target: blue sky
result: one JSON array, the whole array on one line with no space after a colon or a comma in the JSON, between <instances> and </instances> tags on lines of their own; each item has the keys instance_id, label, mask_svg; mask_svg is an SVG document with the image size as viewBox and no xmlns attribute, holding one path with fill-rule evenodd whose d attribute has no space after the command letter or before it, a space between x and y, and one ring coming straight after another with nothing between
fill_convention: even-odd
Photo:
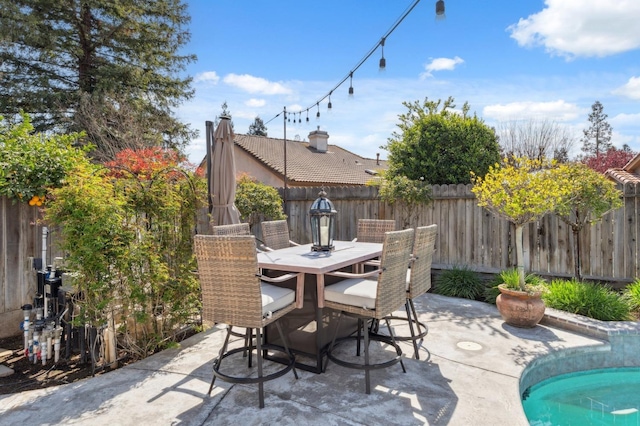
<instances>
[{"instance_id":1,"label":"blue sky","mask_svg":"<svg viewBox=\"0 0 640 426\"><path fill-rule=\"evenodd\" d=\"M514 120L547 120L558 124L575 137L573 154L580 153L582 130L589 126L587 119L592 104L599 99L613 129L612 143L619 148L626 143L635 151L640 151L640 6L639 0L445 0L445 19L435 19L435 0L421 0L384 42L385 71L379 71L380 47L353 74L354 96L348 97L349 78L331 94L332 110L327 109L328 98L315 105L352 71L391 29L415 0L333 0L313 1L187 0L192 38L183 51L199 56L185 71L194 78L195 97L178 108L177 115L201 133L186 149L192 162L199 162L205 155L205 120L214 121L226 100L237 133L246 133L257 115L266 123L269 137L283 138L284 126L282 115L274 119L285 107L291 114L302 110L302 123L286 123L286 138L304 140L318 127L329 133L329 141L367 158L388 157L381 147L397 128L398 115L407 111L402 102L455 98L458 109L466 102L486 124L497 127Z\"/></svg>"}]
</instances>

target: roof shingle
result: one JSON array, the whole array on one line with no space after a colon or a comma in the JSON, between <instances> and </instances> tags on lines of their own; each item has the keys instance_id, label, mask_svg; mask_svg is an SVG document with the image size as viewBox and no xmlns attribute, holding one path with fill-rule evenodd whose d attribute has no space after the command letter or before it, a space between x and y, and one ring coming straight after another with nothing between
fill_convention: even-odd
<instances>
[{"instance_id":1,"label":"roof shingle","mask_svg":"<svg viewBox=\"0 0 640 426\"><path fill-rule=\"evenodd\" d=\"M289 181L301 183L364 185L373 178L372 172L387 169L387 161L364 158L337 146L329 144L327 152L318 151L307 142L287 140L287 173ZM236 145L246 151L267 166L280 174L284 174L284 140L252 135L236 135L235 140Z\"/></svg>"}]
</instances>

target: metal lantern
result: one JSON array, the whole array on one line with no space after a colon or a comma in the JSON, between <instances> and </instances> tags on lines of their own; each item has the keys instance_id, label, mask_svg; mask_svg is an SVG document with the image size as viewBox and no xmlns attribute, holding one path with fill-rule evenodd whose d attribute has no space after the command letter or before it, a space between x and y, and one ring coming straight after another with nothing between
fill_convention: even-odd
<instances>
[{"instance_id":1,"label":"metal lantern","mask_svg":"<svg viewBox=\"0 0 640 426\"><path fill-rule=\"evenodd\" d=\"M309 210L313 245L312 246L312 251L330 251L334 249L333 243L334 239L336 211L331 201L326 198L326 194L323 189L319 194L319 196L312 204Z\"/></svg>"}]
</instances>

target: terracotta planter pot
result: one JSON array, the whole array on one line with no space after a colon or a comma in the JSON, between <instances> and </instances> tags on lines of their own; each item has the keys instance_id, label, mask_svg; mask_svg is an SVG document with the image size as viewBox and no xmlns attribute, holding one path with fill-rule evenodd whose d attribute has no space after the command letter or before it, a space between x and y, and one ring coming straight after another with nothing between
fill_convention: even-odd
<instances>
[{"instance_id":1,"label":"terracotta planter pot","mask_svg":"<svg viewBox=\"0 0 640 426\"><path fill-rule=\"evenodd\" d=\"M496 305L504 321L508 324L516 327L527 328L535 327L544 316L545 308L544 302L542 301L540 292L530 293L514 290L507 289L500 285L499 289L501 293L496 300Z\"/></svg>"}]
</instances>

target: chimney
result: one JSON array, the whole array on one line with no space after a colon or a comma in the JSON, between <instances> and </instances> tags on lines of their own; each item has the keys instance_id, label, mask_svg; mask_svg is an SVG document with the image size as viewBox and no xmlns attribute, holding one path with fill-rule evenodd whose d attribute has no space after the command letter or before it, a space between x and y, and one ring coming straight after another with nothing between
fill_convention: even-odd
<instances>
[{"instance_id":1,"label":"chimney","mask_svg":"<svg viewBox=\"0 0 640 426\"><path fill-rule=\"evenodd\" d=\"M376 155L376 165L378 165L379 167L380 163L380 155L378 152Z\"/></svg>"},{"instance_id":2,"label":"chimney","mask_svg":"<svg viewBox=\"0 0 640 426\"><path fill-rule=\"evenodd\" d=\"M319 152L328 152L328 133L325 131L321 131L318 126L317 130L315 130L309 133L309 142L311 147L315 149Z\"/></svg>"}]
</instances>

